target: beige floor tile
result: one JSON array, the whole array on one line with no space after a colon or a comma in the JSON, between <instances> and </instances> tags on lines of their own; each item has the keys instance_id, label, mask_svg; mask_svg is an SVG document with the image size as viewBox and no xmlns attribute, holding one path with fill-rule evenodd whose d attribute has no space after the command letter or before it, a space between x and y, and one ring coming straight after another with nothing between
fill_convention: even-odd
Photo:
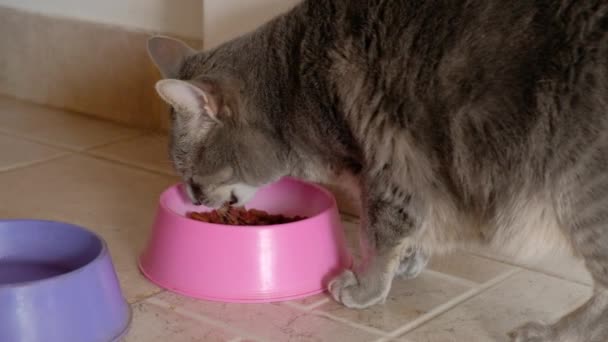
<instances>
[{"instance_id":1,"label":"beige floor tile","mask_svg":"<svg viewBox=\"0 0 608 342\"><path fill-rule=\"evenodd\" d=\"M331 301L316 310L346 320L387 332L390 332L430 311L434 308L462 294L470 289L459 282L449 280L444 277L438 277L423 272L418 278L409 280L395 280L390 294L385 304L376 306L363 310L350 310L335 302Z\"/></svg>"},{"instance_id":2,"label":"beige floor tile","mask_svg":"<svg viewBox=\"0 0 608 342\"><path fill-rule=\"evenodd\" d=\"M79 150L114 141L124 138L140 134L138 131L113 124L60 110L50 108L27 103L0 96L0 132L25 137L29 139L67 148Z\"/></svg>"},{"instance_id":3,"label":"beige floor tile","mask_svg":"<svg viewBox=\"0 0 608 342\"><path fill-rule=\"evenodd\" d=\"M379 337L367 331L356 329L351 326L334 321L324 317L317 316L282 305L272 304L230 304L200 301L196 301L170 293L164 292L154 297L174 307L214 320L219 320L232 327L249 332L252 336L271 341L372 341Z\"/></svg>"},{"instance_id":4,"label":"beige floor tile","mask_svg":"<svg viewBox=\"0 0 608 342\"><path fill-rule=\"evenodd\" d=\"M475 249L473 252L480 255L500 261L513 264L568 280L590 285L594 282L586 269L583 260L575 257L566 253L552 253L542 256L536 258L528 259L515 258L511 256L507 256L487 249Z\"/></svg>"},{"instance_id":5,"label":"beige floor tile","mask_svg":"<svg viewBox=\"0 0 608 342\"><path fill-rule=\"evenodd\" d=\"M113 262L116 271L121 284L124 295L130 303L140 301L161 292L163 290L146 279L141 273L138 267L138 258L147 240L148 228L146 227L129 229L97 226L91 228L102 236L107 243Z\"/></svg>"},{"instance_id":6,"label":"beige floor tile","mask_svg":"<svg viewBox=\"0 0 608 342\"><path fill-rule=\"evenodd\" d=\"M134 139L117 143L94 149L90 153L110 159L142 167L148 169L173 175L174 171L168 155L168 140L166 136L158 135L145 135Z\"/></svg>"},{"instance_id":7,"label":"beige floor tile","mask_svg":"<svg viewBox=\"0 0 608 342\"><path fill-rule=\"evenodd\" d=\"M590 293L591 288L538 273L524 271L514 275L493 288L463 303L410 333L405 336L408 340L421 342L500 341L508 341L506 333L529 321L552 321L582 303Z\"/></svg>"},{"instance_id":8,"label":"beige floor tile","mask_svg":"<svg viewBox=\"0 0 608 342\"><path fill-rule=\"evenodd\" d=\"M36 162L51 159L67 152L62 150L21 139L0 134L0 172L18 167L24 166Z\"/></svg>"},{"instance_id":9,"label":"beige floor tile","mask_svg":"<svg viewBox=\"0 0 608 342\"><path fill-rule=\"evenodd\" d=\"M433 258L429 264L429 269L451 275L477 283L483 283L514 269L514 267L509 265L463 252L457 252L447 255Z\"/></svg>"},{"instance_id":10,"label":"beige floor tile","mask_svg":"<svg viewBox=\"0 0 608 342\"><path fill-rule=\"evenodd\" d=\"M301 309L308 309L319 306L321 304L325 303L330 300L330 295L326 292L304 298L288 302L288 304Z\"/></svg>"},{"instance_id":11,"label":"beige floor tile","mask_svg":"<svg viewBox=\"0 0 608 342\"><path fill-rule=\"evenodd\" d=\"M164 176L82 155L72 155L34 166L2 173L0 179L2 203L0 210L4 215L15 216L25 215L53 219L68 219L73 222L92 226L128 228L149 227L153 219L159 195L164 189L176 181L174 177Z\"/></svg>"},{"instance_id":12,"label":"beige floor tile","mask_svg":"<svg viewBox=\"0 0 608 342\"><path fill-rule=\"evenodd\" d=\"M590 274L587 270L582 259L578 259L572 256L560 255L562 256L548 256L536 262L531 262L527 263L527 266L532 269L541 271L548 274L589 285L593 284L593 280Z\"/></svg>"},{"instance_id":13,"label":"beige floor tile","mask_svg":"<svg viewBox=\"0 0 608 342\"><path fill-rule=\"evenodd\" d=\"M238 336L225 330L191 318L182 316L167 308L160 307L147 302L143 302L133 305L133 319L131 327L128 334L123 342L219 342L230 341Z\"/></svg>"},{"instance_id":14,"label":"beige floor tile","mask_svg":"<svg viewBox=\"0 0 608 342\"><path fill-rule=\"evenodd\" d=\"M161 191L175 181L172 177L159 175L84 156L69 156L27 168L0 173L0 218L29 218L58 220L82 225L95 231L105 238L108 244L126 296L131 302L158 292L158 288L151 284L140 275L136 265L137 257L146 241L155 212L158 198Z\"/></svg>"}]
</instances>

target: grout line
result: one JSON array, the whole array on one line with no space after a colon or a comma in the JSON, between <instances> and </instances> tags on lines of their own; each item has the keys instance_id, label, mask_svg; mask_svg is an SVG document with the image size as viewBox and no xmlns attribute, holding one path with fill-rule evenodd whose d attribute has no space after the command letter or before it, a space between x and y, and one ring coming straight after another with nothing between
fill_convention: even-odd
<instances>
[{"instance_id":1,"label":"grout line","mask_svg":"<svg viewBox=\"0 0 608 342\"><path fill-rule=\"evenodd\" d=\"M146 302L163 308L171 310L181 315L203 323L205 323L222 329L228 332L232 332L238 335L243 336L250 336L257 341L266 341L266 340L235 327L228 325L223 322L186 310L182 308L172 306L172 305L160 299L156 298L149 298Z\"/></svg>"},{"instance_id":2,"label":"grout line","mask_svg":"<svg viewBox=\"0 0 608 342\"><path fill-rule=\"evenodd\" d=\"M89 151L85 151L84 154L88 156L96 159L114 163L117 164L150 172L156 174L166 176L170 176L177 177L176 174L165 171L151 167L146 166L142 164L127 162L118 158L114 158L110 157L104 155Z\"/></svg>"},{"instance_id":3,"label":"grout line","mask_svg":"<svg viewBox=\"0 0 608 342\"><path fill-rule=\"evenodd\" d=\"M105 142L83 147L76 147L72 145L63 143L46 140L37 138L27 134L17 134L11 131L0 128L0 133L11 137L16 138L27 141L36 143L50 147L52 147L70 151L73 152L83 152L88 150L97 148L131 139L134 139L139 136L141 136L145 133L139 132L135 134L124 135Z\"/></svg>"},{"instance_id":4,"label":"grout line","mask_svg":"<svg viewBox=\"0 0 608 342\"><path fill-rule=\"evenodd\" d=\"M302 305L292 302L285 302L280 304L291 308L296 309L305 313L310 313L314 315L330 319L330 320L345 324L356 328L370 333L376 335L386 336L386 332L381 330L356 323L318 310L313 310L331 301L329 298L324 298L310 305Z\"/></svg>"},{"instance_id":5,"label":"grout line","mask_svg":"<svg viewBox=\"0 0 608 342\"><path fill-rule=\"evenodd\" d=\"M143 296L145 297L140 298L133 302L129 303L129 305L135 305L143 302L167 291L163 289L159 289L159 291L149 295Z\"/></svg>"},{"instance_id":6,"label":"grout line","mask_svg":"<svg viewBox=\"0 0 608 342\"><path fill-rule=\"evenodd\" d=\"M511 266L521 268L532 272L539 273L558 279L569 282L574 283L588 287L593 287L593 285L579 280L568 278L562 275L543 269L539 267L535 267L532 265L519 264L514 261L501 259L494 257L490 255L478 253L479 252L467 251L471 254L481 258L487 259L492 261L497 262Z\"/></svg>"},{"instance_id":7,"label":"grout line","mask_svg":"<svg viewBox=\"0 0 608 342\"><path fill-rule=\"evenodd\" d=\"M238 342L249 341L258 342L263 341L253 338L249 336L240 336L228 341L229 342Z\"/></svg>"},{"instance_id":8,"label":"grout line","mask_svg":"<svg viewBox=\"0 0 608 342\"><path fill-rule=\"evenodd\" d=\"M80 149L79 152L88 152L94 149L105 147L110 145L119 143L132 141L136 139L140 138L146 135L145 133L141 131L137 133L132 135L126 135L122 137L118 137L114 139L101 143L96 144Z\"/></svg>"},{"instance_id":9,"label":"grout line","mask_svg":"<svg viewBox=\"0 0 608 342\"><path fill-rule=\"evenodd\" d=\"M481 284L461 277L450 274L445 273L430 269L426 268L423 272L432 276L435 277L443 279L458 283L458 284L466 287L473 288L480 286Z\"/></svg>"},{"instance_id":10,"label":"grout line","mask_svg":"<svg viewBox=\"0 0 608 342\"><path fill-rule=\"evenodd\" d=\"M0 128L0 133L4 135L30 142L36 143L50 147L57 148L70 151L71 152L78 152L78 149L76 149L72 146L66 145L32 137L28 135L17 134L11 131Z\"/></svg>"},{"instance_id":11,"label":"grout line","mask_svg":"<svg viewBox=\"0 0 608 342\"><path fill-rule=\"evenodd\" d=\"M315 309L312 313L317 316L324 317L337 322L345 324L350 326L367 332L372 334L386 337L388 336L386 332L376 328L371 327L356 323L346 319L333 315L329 313L320 311Z\"/></svg>"},{"instance_id":12,"label":"grout line","mask_svg":"<svg viewBox=\"0 0 608 342\"><path fill-rule=\"evenodd\" d=\"M319 307L329 302L331 300L328 298L323 298L311 304L305 305L299 304L295 302L284 302L280 304L282 305L297 309L301 311L311 311L318 307Z\"/></svg>"},{"instance_id":13,"label":"grout line","mask_svg":"<svg viewBox=\"0 0 608 342\"><path fill-rule=\"evenodd\" d=\"M34 161L18 163L7 167L0 168L0 172L6 172L13 171L19 169L33 166L45 163L59 159L72 155L75 153L66 151L55 155L51 157L39 159Z\"/></svg>"},{"instance_id":14,"label":"grout line","mask_svg":"<svg viewBox=\"0 0 608 342\"><path fill-rule=\"evenodd\" d=\"M393 338L396 338L413 330L462 303L476 296L497 285L503 281L522 271L521 269L513 269L502 274L452 299L445 303L434 308L425 314L397 329L390 333L387 338L380 338L375 342L386 342Z\"/></svg>"},{"instance_id":15,"label":"grout line","mask_svg":"<svg viewBox=\"0 0 608 342\"><path fill-rule=\"evenodd\" d=\"M161 176L168 177L177 177L177 175L159 171L157 170L130 163L115 159L109 158L99 155L86 152L83 152L82 155L87 156L91 158L107 162L126 167L131 169L150 173Z\"/></svg>"},{"instance_id":16,"label":"grout line","mask_svg":"<svg viewBox=\"0 0 608 342\"><path fill-rule=\"evenodd\" d=\"M256 341L254 342L262 341L248 336L238 336L240 337L236 337L230 340L227 341L230 342L236 342L251 341Z\"/></svg>"},{"instance_id":17,"label":"grout line","mask_svg":"<svg viewBox=\"0 0 608 342\"><path fill-rule=\"evenodd\" d=\"M311 311L325 304L330 302L332 300L329 298L325 298L313 304L306 306L306 310Z\"/></svg>"},{"instance_id":18,"label":"grout line","mask_svg":"<svg viewBox=\"0 0 608 342\"><path fill-rule=\"evenodd\" d=\"M414 342L411 340L401 336L396 336L398 337L384 337L380 339L373 341L371 342L376 342L382 340L380 341L391 342L397 341L400 342Z\"/></svg>"},{"instance_id":19,"label":"grout line","mask_svg":"<svg viewBox=\"0 0 608 342\"><path fill-rule=\"evenodd\" d=\"M551 277L561 280L573 283L584 286L589 288L593 287L593 285L580 280L573 279L565 277L562 275L545 270L529 267L522 265L518 267L520 267L529 271L542 274Z\"/></svg>"}]
</instances>

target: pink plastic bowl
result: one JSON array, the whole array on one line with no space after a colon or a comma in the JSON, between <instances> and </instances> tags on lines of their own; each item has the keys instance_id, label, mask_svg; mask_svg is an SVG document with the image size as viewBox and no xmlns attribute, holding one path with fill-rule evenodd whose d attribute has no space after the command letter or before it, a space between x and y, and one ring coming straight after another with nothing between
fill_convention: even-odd
<instances>
[{"instance_id":1,"label":"pink plastic bowl","mask_svg":"<svg viewBox=\"0 0 608 342\"><path fill-rule=\"evenodd\" d=\"M351 258L346 246L340 218L334 197L327 191L317 186L289 178L285 178L260 190L247 206L277 214L306 216L308 219L292 223L272 226L244 227L211 224L188 219L185 214L191 211L204 211L208 208L192 206L184 195L183 189L179 185L171 187L161 195L159 207L149 243L140 260L140 268L147 278L159 286L178 293L202 299L230 302L268 302L295 299L323 292L329 280L341 270L351 265Z\"/></svg>"}]
</instances>

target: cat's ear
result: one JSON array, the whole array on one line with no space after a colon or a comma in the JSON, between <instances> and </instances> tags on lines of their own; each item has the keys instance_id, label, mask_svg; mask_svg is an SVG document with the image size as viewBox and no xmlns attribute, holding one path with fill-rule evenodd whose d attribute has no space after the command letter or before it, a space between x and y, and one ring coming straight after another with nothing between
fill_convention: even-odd
<instances>
[{"instance_id":1,"label":"cat's ear","mask_svg":"<svg viewBox=\"0 0 608 342\"><path fill-rule=\"evenodd\" d=\"M147 44L148 54L159 70L164 78L177 78L180 70L186 58L197 53L196 51L181 41L171 38L163 36L156 36L149 39Z\"/></svg>"},{"instance_id":2,"label":"cat's ear","mask_svg":"<svg viewBox=\"0 0 608 342\"><path fill-rule=\"evenodd\" d=\"M174 79L167 79L156 82L156 89L161 98L174 107L177 112L183 115L187 115L189 119L196 118L208 118L216 122L221 122L219 116L222 104L222 99L216 86L213 82L203 81L185 81Z\"/></svg>"}]
</instances>

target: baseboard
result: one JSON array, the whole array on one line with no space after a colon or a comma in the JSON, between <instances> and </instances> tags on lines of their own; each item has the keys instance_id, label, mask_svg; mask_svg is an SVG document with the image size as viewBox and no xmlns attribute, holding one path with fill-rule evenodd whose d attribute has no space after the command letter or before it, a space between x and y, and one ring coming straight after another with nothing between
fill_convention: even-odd
<instances>
[{"instance_id":1,"label":"baseboard","mask_svg":"<svg viewBox=\"0 0 608 342\"><path fill-rule=\"evenodd\" d=\"M73 111L141 128L158 130L167 129L167 106L159 100L154 90L154 83L161 77L148 58L146 50L146 39L156 32L145 32L104 24L76 20L71 18L51 17L0 6L0 45L2 49L0 56L0 94L6 95L44 105ZM202 41L186 40L195 47L202 47Z\"/></svg>"}]
</instances>

